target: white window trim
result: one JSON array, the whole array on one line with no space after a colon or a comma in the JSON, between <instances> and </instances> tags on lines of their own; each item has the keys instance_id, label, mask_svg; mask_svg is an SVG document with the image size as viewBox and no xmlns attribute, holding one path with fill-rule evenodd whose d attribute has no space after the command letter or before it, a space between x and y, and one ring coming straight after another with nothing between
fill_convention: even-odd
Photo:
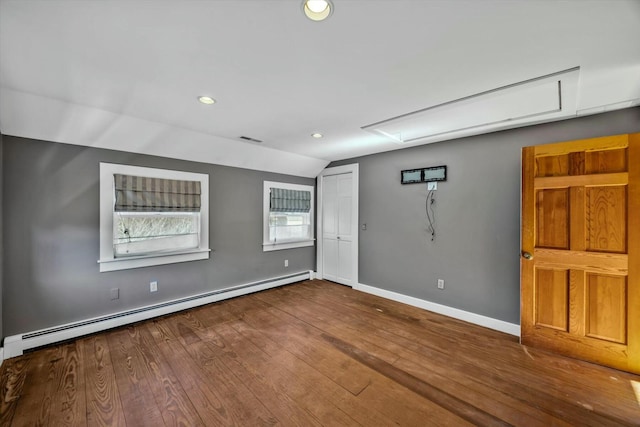
<instances>
[{"instance_id":1,"label":"white window trim","mask_svg":"<svg viewBox=\"0 0 640 427\"><path fill-rule=\"evenodd\" d=\"M208 259L210 251L209 244L209 205L208 174L204 174L152 168L106 163L100 162L100 257L98 261L100 268L100 272L104 272L159 265L197 260ZM201 185L200 236L200 248L164 254L139 256L123 258L115 258L113 248L114 174L121 174L166 179L199 181Z\"/></svg>"},{"instance_id":2,"label":"white window trim","mask_svg":"<svg viewBox=\"0 0 640 427\"><path fill-rule=\"evenodd\" d=\"M264 181L263 194L263 252L287 249L314 246L315 244L315 222L314 187L306 185L269 181ZM278 188L305 191L309 191L312 195L311 199L310 220L311 239L296 241L289 241L278 243L269 241L269 223L270 201L270 188Z\"/></svg>"}]
</instances>

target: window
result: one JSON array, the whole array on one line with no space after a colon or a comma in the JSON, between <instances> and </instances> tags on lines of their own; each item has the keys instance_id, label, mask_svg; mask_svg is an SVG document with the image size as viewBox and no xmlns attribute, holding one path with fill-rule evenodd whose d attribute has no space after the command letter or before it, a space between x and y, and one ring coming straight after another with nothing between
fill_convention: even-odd
<instances>
[{"instance_id":1,"label":"window","mask_svg":"<svg viewBox=\"0 0 640 427\"><path fill-rule=\"evenodd\" d=\"M265 181L263 202L264 222L263 251L269 251L309 246L314 246L314 201L313 194L314 188L311 186Z\"/></svg>"},{"instance_id":2,"label":"window","mask_svg":"<svg viewBox=\"0 0 640 427\"><path fill-rule=\"evenodd\" d=\"M100 272L204 259L209 258L208 237L208 175L105 163L100 163Z\"/></svg>"},{"instance_id":3,"label":"window","mask_svg":"<svg viewBox=\"0 0 640 427\"><path fill-rule=\"evenodd\" d=\"M132 256L149 255L180 250L199 248L200 222L200 212L194 212L177 214L165 212L128 212L114 212L114 219L113 228L114 232L113 241L115 258Z\"/></svg>"}]
</instances>

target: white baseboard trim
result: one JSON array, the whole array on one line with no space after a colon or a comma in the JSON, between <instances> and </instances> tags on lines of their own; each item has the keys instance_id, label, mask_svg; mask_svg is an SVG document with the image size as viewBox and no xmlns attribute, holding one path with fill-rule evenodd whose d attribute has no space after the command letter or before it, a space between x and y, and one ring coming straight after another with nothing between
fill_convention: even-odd
<instances>
[{"instance_id":1,"label":"white baseboard trim","mask_svg":"<svg viewBox=\"0 0 640 427\"><path fill-rule=\"evenodd\" d=\"M439 304L417 298L394 292L362 284L356 284L353 289L420 308L457 319L516 336L520 337L520 325L507 322L485 316Z\"/></svg>"},{"instance_id":2,"label":"white baseboard trim","mask_svg":"<svg viewBox=\"0 0 640 427\"><path fill-rule=\"evenodd\" d=\"M312 272L307 271L285 276L249 283L169 301L100 317L93 318L23 334L10 336L4 339L3 353L0 349L1 360L22 355L25 350L71 339L124 325L141 321L211 303L309 279Z\"/></svg>"}]
</instances>

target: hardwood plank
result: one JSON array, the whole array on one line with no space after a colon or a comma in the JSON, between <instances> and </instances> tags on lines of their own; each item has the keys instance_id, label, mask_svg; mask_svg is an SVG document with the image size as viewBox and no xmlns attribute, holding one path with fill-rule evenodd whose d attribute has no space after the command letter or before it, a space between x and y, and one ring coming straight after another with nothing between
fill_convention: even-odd
<instances>
[{"instance_id":1,"label":"hardwood plank","mask_svg":"<svg viewBox=\"0 0 640 427\"><path fill-rule=\"evenodd\" d=\"M622 172L627 170L627 166L628 150L624 148L619 149L587 152L585 160L585 170L587 174L594 173ZM631 138L628 144L632 144Z\"/></svg>"},{"instance_id":2,"label":"hardwood plank","mask_svg":"<svg viewBox=\"0 0 640 427\"><path fill-rule=\"evenodd\" d=\"M594 252L626 253L627 247L627 188L623 186L617 187L591 187L586 189L586 209L585 218L587 234L586 243L586 250Z\"/></svg>"},{"instance_id":3,"label":"hardwood plank","mask_svg":"<svg viewBox=\"0 0 640 427\"><path fill-rule=\"evenodd\" d=\"M186 352L176 337L172 337L172 333L168 335L167 318L144 324L168 363L180 374L180 384L196 409L200 417L206 425L233 425L224 406L223 400L216 390L200 379L205 375L200 368Z\"/></svg>"},{"instance_id":4,"label":"hardwood plank","mask_svg":"<svg viewBox=\"0 0 640 427\"><path fill-rule=\"evenodd\" d=\"M300 397L304 400L313 399L323 400L327 399L339 408L344 410L354 416L357 422L366 425L378 423L386 424L384 415L371 408L360 406L355 400L354 396L306 363L271 340L264 334L250 326L228 310L222 319L219 312L216 316L208 316L211 311L202 311L195 313L206 327L205 331L201 329L197 332L207 335L206 341L223 354L229 352L232 360L239 362L255 375L266 378L270 381L270 385L283 391L291 389L291 383L304 383L304 396L294 396L296 401Z\"/></svg>"},{"instance_id":5,"label":"hardwood plank","mask_svg":"<svg viewBox=\"0 0 640 427\"><path fill-rule=\"evenodd\" d=\"M585 287L586 279L584 270L571 269L569 273L570 292L569 293L570 298L569 307L569 316L570 332L576 335L584 336L585 332L584 321L583 321L585 314Z\"/></svg>"},{"instance_id":6,"label":"hardwood plank","mask_svg":"<svg viewBox=\"0 0 640 427\"><path fill-rule=\"evenodd\" d=\"M631 381L635 376L584 362L575 361L574 365L564 365L560 370L549 364L538 363L525 356L520 347L515 354L509 351L509 346L504 345L491 349L492 341L487 340L487 347L458 348L452 347L451 352L456 360L459 354L466 358L472 352L478 355L474 364L484 364L485 359L481 356L487 349L493 356L494 364L500 364L509 374L509 378L515 381L519 381L524 378L523 375L530 376L531 384L526 379L521 383L523 387L528 387L546 379L539 387L542 392L553 391L561 398L566 395L577 396L582 396L583 401L592 401L595 406L602 404L601 411L606 412L607 405L615 405L620 399L620 389L612 388L611 379L620 375L624 376ZM637 402L627 400L624 409L628 409L629 417L637 416ZM411 344L417 337L423 345L428 347L432 344L431 340L423 340L418 336L409 335ZM543 351L537 351L529 349L527 354L534 355L547 354ZM595 390L598 390L599 399L593 399ZM565 366L573 366L573 370L568 370ZM562 361L569 360L564 358L556 359ZM520 354L520 359L512 357ZM578 370L584 375L576 375ZM615 390L610 395L609 390ZM435 328L431 324L430 329Z\"/></svg>"},{"instance_id":7,"label":"hardwood plank","mask_svg":"<svg viewBox=\"0 0 640 427\"><path fill-rule=\"evenodd\" d=\"M626 308L627 296L627 277L592 274L587 274L586 281L585 313L587 317L585 324L585 335L587 336L622 344L626 344L627 324L626 320L627 316Z\"/></svg>"},{"instance_id":8,"label":"hardwood plank","mask_svg":"<svg viewBox=\"0 0 640 427\"><path fill-rule=\"evenodd\" d=\"M356 396L370 383L372 372L349 358L342 355L333 356L330 346L318 338L313 336L305 325L297 324L293 318L291 323L279 317L279 313L269 308L262 310L253 310L244 313L243 320L253 327L262 331L274 341L295 355L314 365L314 367Z\"/></svg>"},{"instance_id":9,"label":"hardwood plank","mask_svg":"<svg viewBox=\"0 0 640 427\"><path fill-rule=\"evenodd\" d=\"M564 250L546 249L536 249L533 253L538 266L547 268L576 269L597 273L610 273L624 275L628 273L629 264L628 255L624 254L600 253L595 253L584 251L565 251Z\"/></svg>"},{"instance_id":10,"label":"hardwood plank","mask_svg":"<svg viewBox=\"0 0 640 427\"><path fill-rule=\"evenodd\" d=\"M464 322L404 305L397 305L374 296L361 293L357 300L368 299L377 302L361 307L364 313L375 315L365 320L372 322L376 321L374 307L380 307L386 310L390 308L402 311L413 312L418 319L413 320L418 321L423 318L427 323L423 324L421 329L419 324L417 331L421 334L444 338L449 340L442 343L438 346L431 346L435 349L444 346L454 346L453 350L466 352L473 351L481 354L487 350L495 353L495 357L502 358L510 353L505 351L505 343L503 339L494 339L504 335L498 332L468 324ZM471 328L464 340L449 339L453 330L463 331L467 328ZM414 338L408 330L399 329L398 335ZM562 375L562 370L554 370L553 372L549 372L550 376ZM328 300L327 304L341 304L339 299ZM600 366L582 363L586 366L590 366L594 370L601 370ZM504 362L517 363L517 360L505 359ZM478 342L485 344L480 346L473 344ZM463 325L461 330L455 325ZM536 369L546 369L543 365ZM362 312L358 310L358 315L363 316ZM405 328L413 327L409 323ZM415 336L420 339L420 334ZM434 322L434 318L439 320ZM476 336L480 339L475 340ZM589 383L588 379L585 384ZM399 318L401 316L393 316Z\"/></svg>"},{"instance_id":11,"label":"hardwood plank","mask_svg":"<svg viewBox=\"0 0 640 427\"><path fill-rule=\"evenodd\" d=\"M521 255L520 259L521 291L520 309L521 341L524 344L532 330L531 328L535 321L534 316L534 300L529 296L533 295L534 289L534 264L531 259L525 258L525 254L533 255L536 243L535 239L536 235L534 226L535 222L535 200L534 181L535 173L534 169L535 147L525 147L522 149L521 208L521 213L522 217L521 226Z\"/></svg>"},{"instance_id":12,"label":"hardwood plank","mask_svg":"<svg viewBox=\"0 0 640 427\"><path fill-rule=\"evenodd\" d=\"M569 175L569 154L561 154L563 155L544 156L536 157L535 162L535 177L556 176L564 176Z\"/></svg>"},{"instance_id":13,"label":"hardwood plank","mask_svg":"<svg viewBox=\"0 0 640 427\"><path fill-rule=\"evenodd\" d=\"M538 190L541 189L556 189L583 186L589 187L594 186L602 187L611 186L618 186L627 185L629 182L629 177L627 172L619 172L617 173L609 173L589 175L562 176L560 177L540 177L534 178L534 188Z\"/></svg>"},{"instance_id":14,"label":"hardwood plank","mask_svg":"<svg viewBox=\"0 0 640 427\"><path fill-rule=\"evenodd\" d=\"M536 192L536 212L535 216L536 226L536 247L540 247L560 249L569 249L570 234L569 229L569 190L565 188L557 189L543 189Z\"/></svg>"},{"instance_id":15,"label":"hardwood plank","mask_svg":"<svg viewBox=\"0 0 640 427\"><path fill-rule=\"evenodd\" d=\"M574 371L586 370L591 374L601 373L599 385L594 384L590 379L574 384L576 376L585 380L584 375L578 375L574 372L567 373L566 369L555 369L531 359L528 355L539 353L531 350L525 353L519 346L513 348L518 351L508 351L510 347L505 347L505 342L491 350L492 340L482 339L487 345L459 345L469 341L474 334L463 340L447 340L451 335L451 329L442 339L433 331L439 328L438 323L420 324L411 319L400 325L394 325L389 318L385 321L367 311L358 311L357 315L365 322L370 323L369 330L373 330L385 339L397 341L409 349L413 349L427 359L445 357L443 363L448 363L455 371L476 369L480 378L485 382L488 378L496 380L495 387L504 390L525 402L540 396L536 401L549 413L566 417L564 407L558 404L558 399L572 404L578 399L593 411L606 414L610 405L617 406L622 420L638 417L637 401L626 399L623 407L618 404L621 395L628 394L628 390L617 389L611 393L607 393L612 387L611 374L604 375L612 370L584 362L575 361ZM363 295L358 298L377 300L380 308L397 307L403 311L412 312L417 316L446 318L411 307L395 304L370 295ZM325 303L335 305L340 304L339 298ZM394 316L390 319L400 320L402 316ZM502 335L490 330L487 334ZM448 319L448 323L462 322ZM617 377L621 372L614 371ZM594 398L597 390L598 399ZM633 374L626 377L634 378ZM579 412L585 408L578 408Z\"/></svg>"},{"instance_id":16,"label":"hardwood plank","mask_svg":"<svg viewBox=\"0 0 640 427\"><path fill-rule=\"evenodd\" d=\"M0 369L0 425L5 426L11 425L13 419L15 414L17 404L24 395L24 386L29 366L32 361L31 355L26 355L19 358L15 358L4 361Z\"/></svg>"},{"instance_id":17,"label":"hardwood plank","mask_svg":"<svg viewBox=\"0 0 640 427\"><path fill-rule=\"evenodd\" d=\"M156 401L161 410L162 417L166 425L204 426L205 424L199 416L196 409L188 398L171 366L165 359L155 344L149 332L144 327L128 328L129 336L137 351L146 369L146 376Z\"/></svg>"},{"instance_id":18,"label":"hardwood plank","mask_svg":"<svg viewBox=\"0 0 640 427\"><path fill-rule=\"evenodd\" d=\"M252 377L251 381L254 385L257 379L265 387L270 387L273 391L267 394L261 393L261 399L266 406L271 407L276 403L271 399L264 401L268 396L272 396L278 400L282 400L283 396L296 407L304 410L306 414L301 420L303 425L309 423L304 421L310 414L313 424L352 425L356 422L348 415L324 396L316 391L305 379L304 371L300 369L304 363L292 356L284 364L279 358L268 355L261 349L249 340L245 339L232 325L242 323L242 321L224 323L216 326L215 330L219 335L219 342L225 343L222 348L211 343L208 347L218 352L225 364ZM295 367L294 373L288 367Z\"/></svg>"},{"instance_id":19,"label":"hardwood plank","mask_svg":"<svg viewBox=\"0 0 640 427\"><path fill-rule=\"evenodd\" d=\"M535 314L535 325L563 331L568 331L569 309L569 271L552 269L536 268L535 272L536 276L536 288L534 297L536 301Z\"/></svg>"},{"instance_id":20,"label":"hardwood plank","mask_svg":"<svg viewBox=\"0 0 640 427\"><path fill-rule=\"evenodd\" d=\"M457 414L451 413L447 410L436 403L422 399L417 396L410 400L408 396L405 396L405 400L413 402L412 406L414 411L424 411L425 415L430 414L431 419L444 423L462 424L463 420L459 418ZM307 338L312 337L319 340L323 340L329 342L335 349L335 345L327 340L327 336L319 330L310 327L305 322L301 322L294 316L290 316L285 313L279 312L269 308L268 312L277 318L289 324L295 324L302 330ZM389 385L389 381L385 377L389 378L377 371L374 373L366 373L369 382L365 388L354 396L361 397L362 393L374 384L385 384ZM317 367L317 363L314 358L310 358L308 354L300 354L296 355L308 364ZM388 401L396 401L385 387L384 391L377 392L380 398L387 397ZM362 365L371 367L351 355L340 351L342 353L358 362ZM326 358L338 359L339 354L327 352ZM350 375L357 377L359 373L350 368ZM402 423L402 419L394 421ZM344 366L344 361L340 363ZM326 371L321 371L326 375Z\"/></svg>"},{"instance_id":21,"label":"hardwood plank","mask_svg":"<svg viewBox=\"0 0 640 427\"><path fill-rule=\"evenodd\" d=\"M61 346L45 349L32 357L32 361L27 372L27 377L30 381L25 381L25 385L23 391L23 396L18 403L12 425L18 426L35 425L41 426L49 424L52 398L55 392L61 372L60 365L62 365L62 348L61 350Z\"/></svg>"},{"instance_id":22,"label":"hardwood plank","mask_svg":"<svg viewBox=\"0 0 640 427\"><path fill-rule=\"evenodd\" d=\"M214 409L200 415L207 426L212 422L228 425L271 425L278 421L276 417L254 396L246 385L218 359L208 351L201 340L193 338L198 335L177 315L166 318L163 321L182 345L163 346L162 349L165 356L174 364L179 358L182 365L180 371L195 372L188 382L192 391L194 382L198 384L198 388ZM209 422L210 415L216 417ZM186 332L186 339L180 335Z\"/></svg>"},{"instance_id":23,"label":"hardwood plank","mask_svg":"<svg viewBox=\"0 0 640 427\"><path fill-rule=\"evenodd\" d=\"M61 356L62 362L59 366L60 372L58 376L59 380L55 390L52 396L51 409L49 424L59 426L87 426L86 415L85 380L84 371L83 354L80 341L74 341L61 346L62 353Z\"/></svg>"},{"instance_id":24,"label":"hardwood plank","mask_svg":"<svg viewBox=\"0 0 640 427\"><path fill-rule=\"evenodd\" d=\"M503 393L488 386L486 381L476 381L474 375L484 377L484 373L475 367L468 370L474 374L469 376L461 374L462 370L451 370L450 358L443 357L442 363L437 363L441 360L423 356L406 349L392 340L381 338L367 330L370 325L346 314L340 321L333 318L333 311L324 304L310 305L314 302L304 297L305 292L298 292L290 288L280 290L277 294L260 295L261 299L268 298L280 301L279 305L298 318L307 322L326 332L355 344L360 348L396 367L403 366L405 371L453 395L462 396L473 403L484 411L491 413L510 423L523 422L530 426L562 425L561 421L547 414L543 414L533 408L521 411L522 403ZM289 303L282 293L295 294L296 305Z\"/></svg>"},{"instance_id":25,"label":"hardwood plank","mask_svg":"<svg viewBox=\"0 0 640 427\"><path fill-rule=\"evenodd\" d=\"M622 135L618 135L572 141L560 143L546 144L535 146L535 156L546 156L566 154L574 152L598 150L599 151L605 149L613 150L627 147L629 144L629 135L624 134Z\"/></svg>"},{"instance_id":26,"label":"hardwood plank","mask_svg":"<svg viewBox=\"0 0 640 427\"><path fill-rule=\"evenodd\" d=\"M573 251L584 251L587 249L586 240L586 225L585 214L586 210L585 191L585 187L572 187L569 189L570 193L570 231L570 244L569 249Z\"/></svg>"},{"instance_id":27,"label":"hardwood plank","mask_svg":"<svg viewBox=\"0 0 640 427\"><path fill-rule=\"evenodd\" d=\"M465 420L476 425L508 426L509 424L494 416L432 385L425 382L403 370L397 368L390 364L355 347L344 341L324 333L322 337L342 352L387 377L397 383L443 408Z\"/></svg>"},{"instance_id":28,"label":"hardwood plank","mask_svg":"<svg viewBox=\"0 0 640 427\"><path fill-rule=\"evenodd\" d=\"M569 154L569 175L575 176L576 175L585 175L585 157L586 155L584 151L574 151Z\"/></svg>"},{"instance_id":29,"label":"hardwood plank","mask_svg":"<svg viewBox=\"0 0 640 427\"><path fill-rule=\"evenodd\" d=\"M318 337L324 332L340 337L348 338L349 342L355 343L360 347L367 348L367 352L388 362L392 363L400 357L396 350L390 351L381 346L376 343L375 339L372 340L370 334L363 334L354 328L355 324L345 324L331 317L335 312L325 307L324 304L318 304L314 301L306 298L304 292L296 292L296 289L288 287L279 289L275 292L260 295L256 295L257 298L290 315L318 329ZM290 303L293 300L297 301L295 305ZM339 323L340 327L333 327ZM354 319L356 323L358 319Z\"/></svg>"},{"instance_id":30,"label":"hardwood plank","mask_svg":"<svg viewBox=\"0 0 640 427\"><path fill-rule=\"evenodd\" d=\"M133 325L126 328L117 329L107 333L107 337L119 392L125 416L126 424L133 426L160 426L165 425L161 416L161 408L157 405L147 379L143 362L131 342L127 328L133 328L137 326Z\"/></svg>"},{"instance_id":31,"label":"hardwood plank","mask_svg":"<svg viewBox=\"0 0 640 427\"><path fill-rule=\"evenodd\" d=\"M225 342L225 349L221 352L219 347L210 342L206 346L207 350L217 355L230 370L251 390L264 406L269 408L279 422L288 423L299 426L311 425L316 426L323 425L317 416L317 411L311 411L301 403L298 394L302 385L294 377L289 384L282 385L277 378L284 368L271 360L264 363L255 360L256 352L246 348L242 353L236 353L225 339L221 337L219 342ZM245 342L244 346L251 346L252 344ZM231 334L238 334L234 330Z\"/></svg>"},{"instance_id":32,"label":"hardwood plank","mask_svg":"<svg viewBox=\"0 0 640 427\"><path fill-rule=\"evenodd\" d=\"M317 370L310 364L282 348L259 331L241 321L228 325L235 330L246 340L260 350L275 363L285 368L286 371L279 370L284 387L290 381L300 381L305 384L308 393L313 396L317 396L326 399L338 408L348 414L358 423L364 425L391 425L395 423L385 412L380 412L378 408L367 405L354 395L337 384L325 375Z\"/></svg>"},{"instance_id":33,"label":"hardwood plank","mask_svg":"<svg viewBox=\"0 0 640 427\"><path fill-rule=\"evenodd\" d=\"M593 426L638 425L640 410L632 385L640 383L640 377L519 345L514 337L316 279L202 307L82 339L77 341L34 351L21 357L5 361L0 371L1 399L0 425L48 425L64 421L63 403L71 403L73 414L81 413L79 400L70 399L64 384L71 384L76 394L82 387L79 376L83 377L86 400L85 420L78 419L76 425L272 425L440 425ZM581 284L571 271L570 287Z\"/></svg>"},{"instance_id":34,"label":"hardwood plank","mask_svg":"<svg viewBox=\"0 0 640 427\"><path fill-rule=\"evenodd\" d=\"M289 383L296 381L303 383L307 394L314 397L326 399L338 408L348 414L358 423L364 425L373 425L377 424L388 425L393 424L392 420L376 408L363 405L358 398L337 384L303 360L282 348L263 334L242 321L238 321L215 328L225 335L224 328L231 328L237 333L238 343L233 345L250 344L262 352L263 363L274 363L276 367L272 370L269 370L270 374L277 374L277 383L286 388ZM257 370L259 365L253 365L252 369Z\"/></svg>"},{"instance_id":35,"label":"hardwood plank","mask_svg":"<svg viewBox=\"0 0 640 427\"><path fill-rule=\"evenodd\" d=\"M628 189L628 210L630 214L627 219L629 232L627 238L629 261L628 292L628 299L629 303L628 312L637 314L628 317L629 360L629 364L635 372L640 372L640 316L636 315L640 312L640 132L629 135L628 162L630 183Z\"/></svg>"},{"instance_id":36,"label":"hardwood plank","mask_svg":"<svg viewBox=\"0 0 640 427\"><path fill-rule=\"evenodd\" d=\"M326 348L321 349L320 344L314 344L312 348L318 352L297 351L298 345L288 346L288 340L299 334L304 335L306 340L313 339L314 342L324 341L321 331L314 330L305 323L267 306L264 313L253 311L253 315L257 316L255 323L245 315L244 319L252 328L261 332L265 332L261 325L275 321L279 324L285 324L289 326L286 332L286 338L283 342L280 335L272 335L266 332L268 337L316 369L339 385L343 386L345 381L366 382L365 386L356 393L344 387L355 396L359 397L373 384L383 383L389 385L389 381L378 373L370 371L363 371L361 363L354 364L350 357L346 359L336 352ZM433 403L418 397L404 396L406 402L413 402L414 413L422 412L425 417L428 415L435 420L445 423L462 424L463 420L441 408ZM387 401L396 401L395 395L391 394L387 388L377 393L379 398L387 398ZM344 373L336 373L336 369L341 369L345 367L349 367ZM393 416L397 417L401 414L397 413ZM394 420L402 424L402 416L400 421ZM322 358L318 359L320 353Z\"/></svg>"},{"instance_id":37,"label":"hardwood plank","mask_svg":"<svg viewBox=\"0 0 640 427\"><path fill-rule=\"evenodd\" d=\"M522 409L522 401L514 400L511 395L500 392L499 387L492 388L495 370L486 370L478 366L466 364L456 364L452 370L452 363L458 362L450 355L441 353L438 349L428 349L427 353L416 351L415 343L411 340L412 345L403 342L401 337L394 337L392 333L386 334L378 332L370 334L371 327L370 320L344 314L343 319L356 328L356 333L361 336L365 335L370 339L376 339L377 345L386 346L407 360L415 362L413 374L423 378L427 376L432 383L456 395L465 395L469 400L482 407L485 411L499 414L507 420L528 420L526 425L562 425L560 421L548 414L539 412L538 408L530 408ZM383 331L384 325L375 325L377 331ZM403 359L398 359L393 365L403 364ZM316 312L321 310L321 306L317 306L312 309ZM298 298L295 307L301 306ZM415 366L420 366L420 370L416 370ZM490 399L484 400L485 395Z\"/></svg>"},{"instance_id":38,"label":"hardwood plank","mask_svg":"<svg viewBox=\"0 0 640 427\"><path fill-rule=\"evenodd\" d=\"M87 425L92 426L125 426L126 424L114 371L111 360L109 346L104 335L95 335L82 340L84 353L87 412Z\"/></svg>"}]
</instances>

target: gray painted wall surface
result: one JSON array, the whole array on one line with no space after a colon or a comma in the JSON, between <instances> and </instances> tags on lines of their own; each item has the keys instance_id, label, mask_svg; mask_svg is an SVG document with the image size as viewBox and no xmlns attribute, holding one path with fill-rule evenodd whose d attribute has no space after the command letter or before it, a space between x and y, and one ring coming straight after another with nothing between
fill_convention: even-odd
<instances>
[{"instance_id":1,"label":"gray painted wall surface","mask_svg":"<svg viewBox=\"0 0 640 427\"><path fill-rule=\"evenodd\" d=\"M3 284L3 276L4 278L3 269L3 228L4 230L3 221L3 136L0 132L0 347L2 346L3 328L3 320L2 322L3 314L2 306Z\"/></svg>"},{"instance_id":2,"label":"gray painted wall surface","mask_svg":"<svg viewBox=\"0 0 640 427\"><path fill-rule=\"evenodd\" d=\"M13 335L240 284L315 269L315 247L266 252L262 251L262 219L263 181L267 180L316 185L312 179L114 151L17 138L5 135L3 167L4 185L4 248L4 301L3 305L4 337ZM210 247L215 251L209 260L198 261L103 273L99 273L99 165L101 161L210 174ZM110 301L110 290L113 286L120 288L120 299ZM158 293L149 293L150 280L158 280ZM289 268L284 268L284 259L289 259Z\"/></svg>"},{"instance_id":3,"label":"gray painted wall surface","mask_svg":"<svg viewBox=\"0 0 640 427\"><path fill-rule=\"evenodd\" d=\"M352 163L360 163L359 223L367 223L367 231L360 230L359 253L359 283L392 291L509 322L519 324L520 182L521 147L548 143L626 133L640 132L640 107L598 115L410 148L331 163L329 167ZM425 210L426 184L400 185L400 170L447 164L448 170L447 181L439 183L435 198L436 240L432 243L428 234ZM445 290L437 290L437 278L445 279Z\"/></svg>"}]
</instances>

